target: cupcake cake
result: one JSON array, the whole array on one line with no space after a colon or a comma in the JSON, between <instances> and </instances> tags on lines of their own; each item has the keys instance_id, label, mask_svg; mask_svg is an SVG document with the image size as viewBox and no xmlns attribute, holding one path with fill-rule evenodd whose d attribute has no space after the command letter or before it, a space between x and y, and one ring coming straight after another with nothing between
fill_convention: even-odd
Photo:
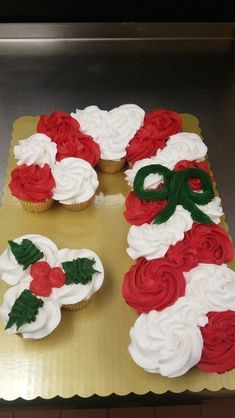
<instances>
[{"instance_id":1,"label":"cupcake cake","mask_svg":"<svg viewBox=\"0 0 235 418\"><path fill-rule=\"evenodd\" d=\"M53 199L58 201L67 209L73 211L78 211L88 207L91 203L99 183L96 172L88 162L79 158L70 157L62 160L60 162L56 162L52 169L52 173L55 180L55 186L53 190Z\"/></svg>"},{"instance_id":2,"label":"cupcake cake","mask_svg":"<svg viewBox=\"0 0 235 418\"><path fill-rule=\"evenodd\" d=\"M101 171L112 174L118 172L124 167L126 160L126 148L130 141L141 126L143 122L145 113L139 106L132 104L126 104L108 111L99 109L99 106L89 106L83 110L76 109L76 113L71 113L71 116L79 122L81 131L92 136L99 145L101 153L100 159L97 164Z\"/></svg>"}]
</instances>

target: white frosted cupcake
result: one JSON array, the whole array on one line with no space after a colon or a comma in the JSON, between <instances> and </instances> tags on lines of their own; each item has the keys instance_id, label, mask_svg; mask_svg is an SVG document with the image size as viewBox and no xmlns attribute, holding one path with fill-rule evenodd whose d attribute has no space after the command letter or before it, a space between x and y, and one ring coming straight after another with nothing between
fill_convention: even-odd
<instances>
[{"instance_id":1,"label":"white frosted cupcake","mask_svg":"<svg viewBox=\"0 0 235 418\"><path fill-rule=\"evenodd\" d=\"M86 306L90 301L92 296L99 290L103 283L104 277L104 272L102 263L96 253L88 249L82 249L78 250L68 248L59 250L58 255L59 263L66 275L66 284L59 288L54 289L51 298L56 300L64 309L73 310L78 310Z\"/></svg>"},{"instance_id":2,"label":"white frosted cupcake","mask_svg":"<svg viewBox=\"0 0 235 418\"><path fill-rule=\"evenodd\" d=\"M13 243L6 248L0 256L0 275L3 280L10 285L14 285L18 283L28 275L31 267L32 262L41 261L45 261L52 267L56 266L58 262L57 259L57 253L58 249L54 242L44 236L35 234L27 234L16 238L12 241ZM31 251L31 259L29 256ZM35 245L36 249L33 249Z\"/></svg>"},{"instance_id":3,"label":"white frosted cupcake","mask_svg":"<svg viewBox=\"0 0 235 418\"><path fill-rule=\"evenodd\" d=\"M53 191L53 199L58 201L66 208L73 211L78 211L87 207L92 201L94 195L99 183L96 171L93 168L88 162L82 159L70 157L58 162L56 162L52 169L53 176L55 180L56 185Z\"/></svg>"},{"instance_id":4,"label":"white frosted cupcake","mask_svg":"<svg viewBox=\"0 0 235 418\"><path fill-rule=\"evenodd\" d=\"M71 113L71 116L75 118L79 123L82 131L92 136L99 145L101 152L101 157L98 163L98 166L103 172L112 174L118 172L124 167L126 160L126 148L130 141L141 126L142 126L145 114L144 110L134 104L126 104L108 111L99 109L97 106L89 106L83 110L76 109L76 113Z\"/></svg>"},{"instance_id":5,"label":"white frosted cupcake","mask_svg":"<svg viewBox=\"0 0 235 418\"><path fill-rule=\"evenodd\" d=\"M56 160L57 146L47 135L39 133L34 134L26 139L20 140L18 145L15 145L14 150L14 154L17 161L17 165L21 165L25 164L28 166L35 164L42 167L47 163L51 168Z\"/></svg>"},{"instance_id":6,"label":"white frosted cupcake","mask_svg":"<svg viewBox=\"0 0 235 418\"><path fill-rule=\"evenodd\" d=\"M39 298L34 295L26 288L26 285L23 280L19 285L12 287L5 293L3 302L0 308L0 313L4 326L10 336L15 334L21 336L26 339L41 339L49 335L59 325L61 318L61 313L60 306L55 302Z\"/></svg>"}]
</instances>

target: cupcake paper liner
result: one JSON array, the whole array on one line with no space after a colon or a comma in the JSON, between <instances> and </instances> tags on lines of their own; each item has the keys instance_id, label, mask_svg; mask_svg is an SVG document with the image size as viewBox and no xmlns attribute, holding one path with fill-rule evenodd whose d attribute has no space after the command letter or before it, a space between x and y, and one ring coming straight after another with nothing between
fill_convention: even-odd
<instances>
[{"instance_id":1,"label":"cupcake paper liner","mask_svg":"<svg viewBox=\"0 0 235 418\"><path fill-rule=\"evenodd\" d=\"M71 211L78 211L82 210L86 208L92 203L94 196L91 197L91 198L86 201L80 203L66 204L62 204L65 208Z\"/></svg>"},{"instance_id":2,"label":"cupcake paper liner","mask_svg":"<svg viewBox=\"0 0 235 418\"><path fill-rule=\"evenodd\" d=\"M102 172L110 174L113 174L118 172L121 171L124 166L126 162L126 158L124 157L119 160L106 160L100 159L97 164L97 165Z\"/></svg>"},{"instance_id":3,"label":"cupcake paper liner","mask_svg":"<svg viewBox=\"0 0 235 418\"><path fill-rule=\"evenodd\" d=\"M77 311L82 309L84 308L90 303L91 299L90 297L89 299L85 300L79 302L74 304L62 305L62 308L65 310L73 311Z\"/></svg>"},{"instance_id":4,"label":"cupcake paper liner","mask_svg":"<svg viewBox=\"0 0 235 418\"><path fill-rule=\"evenodd\" d=\"M53 206L54 202L55 201L51 198L49 198L44 201L40 202L36 202L30 201L20 200L20 202L23 208L27 211L33 213L39 213L44 212L51 208Z\"/></svg>"}]
</instances>

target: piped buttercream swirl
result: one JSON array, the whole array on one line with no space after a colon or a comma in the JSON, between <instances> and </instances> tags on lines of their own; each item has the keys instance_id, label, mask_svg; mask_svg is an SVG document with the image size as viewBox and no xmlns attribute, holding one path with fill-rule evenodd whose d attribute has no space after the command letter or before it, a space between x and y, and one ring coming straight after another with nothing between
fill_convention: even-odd
<instances>
[{"instance_id":1,"label":"piped buttercream swirl","mask_svg":"<svg viewBox=\"0 0 235 418\"><path fill-rule=\"evenodd\" d=\"M51 167L55 163L55 159L57 151L57 145L45 134L38 133L33 135L26 139L20 140L18 145L15 145L14 150L14 154L17 161L18 159L17 165L21 165L25 164L29 166L29 165L36 164L42 167L47 164Z\"/></svg>"},{"instance_id":2,"label":"piped buttercream swirl","mask_svg":"<svg viewBox=\"0 0 235 418\"><path fill-rule=\"evenodd\" d=\"M87 161L77 158L70 157L62 160L60 162L56 162L52 169L53 176L55 180L56 185L53 191L53 199L57 200L61 203L66 204L80 203L88 200L94 195L99 183L96 171L93 168Z\"/></svg>"},{"instance_id":3,"label":"piped buttercream swirl","mask_svg":"<svg viewBox=\"0 0 235 418\"><path fill-rule=\"evenodd\" d=\"M229 310L235 311L235 272L232 270L225 264L220 265L199 263L199 265L188 272L184 274L186 281L186 291L185 295L190 305L194 309L204 314L206 314L211 311L217 311L219 312Z\"/></svg>"}]
</instances>

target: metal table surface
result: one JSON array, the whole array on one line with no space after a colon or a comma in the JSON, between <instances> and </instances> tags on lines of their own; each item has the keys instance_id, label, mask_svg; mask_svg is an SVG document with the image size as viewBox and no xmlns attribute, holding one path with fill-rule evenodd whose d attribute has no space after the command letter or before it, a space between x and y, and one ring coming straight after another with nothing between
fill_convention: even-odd
<instances>
[{"instance_id":1,"label":"metal table surface","mask_svg":"<svg viewBox=\"0 0 235 418\"><path fill-rule=\"evenodd\" d=\"M159 107L193 114L199 119L205 141L209 149L208 153L232 237L235 241L235 139L235 80L234 61L235 41L233 37L235 24L160 24L154 23L122 24L27 24L0 24L0 187L2 191L11 135L12 125L15 119L24 115L37 115L58 109L68 112L94 104L102 108L110 109L125 103L134 103L149 111Z\"/></svg>"}]
</instances>

